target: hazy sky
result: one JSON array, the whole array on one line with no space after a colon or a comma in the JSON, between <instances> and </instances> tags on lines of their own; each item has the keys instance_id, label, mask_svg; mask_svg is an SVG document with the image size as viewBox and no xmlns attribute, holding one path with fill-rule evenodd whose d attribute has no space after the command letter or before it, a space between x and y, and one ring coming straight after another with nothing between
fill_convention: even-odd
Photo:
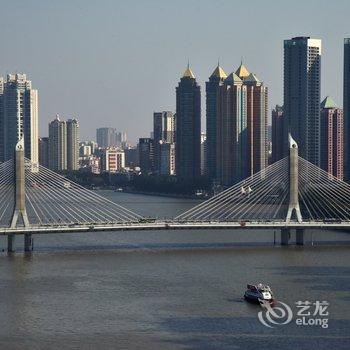
<instances>
[{"instance_id":1,"label":"hazy sky","mask_svg":"<svg viewBox=\"0 0 350 350\"><path fill-rule=\"evenodd\" d=\"M323 48L322 69L322 96L332 95L338 105L342 106L343 37L350 37L350 0L289 0L249 0L176 1L158 0L121 1L113 0L0 0L1 25L0 34L1 49L0 62L0 76L14 71L26 73L39 91L39 119L41 136L47 136L47 124L57 113L66 118L75 116L80 120L81 139L95 138L95 128L105 126L112 126L127 132L130 139L134 141L139 137L148 136L152 126L153 111L175 109L175 88L186 66L188 58L195 75L202 87L202 109L203 131L205 128L205 81L215 68L218 58L227 74L237 69L242 57L249 70L257 74L269 88L269 105L281 104L283 93L283 40L293 36L306 35L322 39Z\"/></svg>"}]
</instances>

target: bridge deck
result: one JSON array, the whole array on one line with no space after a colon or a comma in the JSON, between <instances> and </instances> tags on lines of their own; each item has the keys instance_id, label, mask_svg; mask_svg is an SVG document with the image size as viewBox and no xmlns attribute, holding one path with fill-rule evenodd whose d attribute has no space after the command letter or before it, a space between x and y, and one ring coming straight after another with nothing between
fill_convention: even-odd
<instances>
[{"instance_id":1,"label":"bridge deck","mask_svg":"<svg viewBox=\"0 0 350 350\"><path fill-rule=\"evenodd\" d=\"M350 229L350 222L336 222L314 221L304 222L300 223L296 222L292 222L286 223L285 221L267 222L184 222L162 221L154 221L156 222L144 223L139 222L119 224L95 224L70 225L40 226L36 226L9 228L0 228L0 235L19 234L39 234L85 232L114 231L130 231L153 230L206 230L243 229L280 229L284 228L297 229Z\"/></svg>"}]
</instances>

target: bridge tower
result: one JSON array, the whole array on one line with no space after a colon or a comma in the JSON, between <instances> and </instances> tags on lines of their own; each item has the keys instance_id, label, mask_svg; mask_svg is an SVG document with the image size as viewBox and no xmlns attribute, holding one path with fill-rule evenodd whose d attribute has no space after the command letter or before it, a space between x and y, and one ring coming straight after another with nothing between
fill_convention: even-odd
<instances>
[{"instance_id":1,"label":"bridge tower","mask_svg":"<svg viewBox=\"0 0 350 350\"><path fill-rule=\"evenodd\" d=\"M23 136L16 145L14 153L14 181L15 185L14 202L14 209L11 222L10 228L15 228L20 218L22 219L23 225L25 228L30 226L26 210L25 199L25 171L24 148L24 141ZM24 251L31 251L32 243L31 234L24 234ZM15 234L12 233L8 235L8 252L14 252L15 248L14 246L15 238Z\"/></svg>"},{"instance_id":2,"label":"bridge tower","mask_svg":"<svg viewBox=\"0 0 350 350\"><path fill-rule=\"evenodd\" d=\"M289 203L288 210L286 218L286 223L288 223L295 218L298 223L302 223L302 217L299 202L298 176L298 145L289 133L289 196ZM287 245L290 237L290 229L285 228L281 230L281 245ZM296 244L303 244L303 229L296 229Z\"/></svg>"}]
</instances>

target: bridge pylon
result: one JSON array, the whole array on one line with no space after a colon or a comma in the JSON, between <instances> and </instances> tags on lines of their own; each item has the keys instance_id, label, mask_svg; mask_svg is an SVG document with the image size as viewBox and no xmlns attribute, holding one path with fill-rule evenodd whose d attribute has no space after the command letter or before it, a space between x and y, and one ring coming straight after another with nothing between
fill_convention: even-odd
<instances>
[{"instance_id":1,"label":"bridge pylon","mask_svg":"<svg viewBox=\"0 0 350 350\"><path fill-rule=\"evenodd\" d=\"M25 202L26 195L25 192L25 170L24 147L24 141L23 136L16 145L14 153L14 181L15 185L14 202L15 202L14 207L10 228L16 228L19 219L21 218L23 222L23 225L25 228L30 226L27 214ZM8 252L14 252L15 248L14 247L15 234L8 234ZM25 251L29 251L31 247L31 236L25 234L25 245L24 247Z\"/></svg>"},{"instance_id":2,"label":"bridge pylon","mask_svg":"<svg viewBox=\"0 0 350 350\"><path fill-rule=\"evenodd\" d=\"M289 133L289 159L290 157L289 164L289 205L287 214L286 218L286 222L289 223L293 218L293 214L294 214L298 223L302 223L302 217L299 202L299 194L298 183L299 179L298 170L298 146L294 139L293 139Z\"/></svg>"}]
</instances>

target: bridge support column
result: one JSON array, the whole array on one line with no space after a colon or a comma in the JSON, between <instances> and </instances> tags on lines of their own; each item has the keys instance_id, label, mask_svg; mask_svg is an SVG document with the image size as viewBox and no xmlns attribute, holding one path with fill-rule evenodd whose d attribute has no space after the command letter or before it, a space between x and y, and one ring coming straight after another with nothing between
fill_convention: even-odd
<instances>
[{"instance_id":1,"label":"bridge support column","mask_svg":"<svg viewBox=\"0 0 350 350\"><path fill-rule=\"evenodd\" d=\"M281 231L281 245L287 245L289 244L290 234L290 229L286 228L282 228Z\"/></svg>"},{"instance_id":2,"label":"bridge support column","mask_svg":"<svg viewBox=\"0 0 350 350\"><path fill-rule=\"evenodd\" d=\"M8 253L12 253L15 252L15 234L9 234L7 237L7 243L8 243L7 247L7 251Z\"/></svg>"},{"instance_id":3,"label":"bridge support column","mask_svg":"<svg viewBox=\"0 0 350 350\"><path fill-rule=\"evenodd\" d=\"M24 147L24 141L23 136L16 145L14 155L15 162L14 166L15 172L14 176L15 186L15 203L10 228L16 228L17 226L18 220L22 219L22 223L24 227L29 227L29 222L26 210L25 201L25 170ZM10 234L12 235L8 235L8 251L14 251L14 234ZM25 239L25 246L27 245L26 237Z\"/></svg>"},{"instance_id":4,"label":"bridge support column","mask_svg":"<svg viewBox=\"0 0 350 350\"><path fill-rule=\"evenodd\" d=\"M24 237L24 251L27 252L31 252L33 249L33 245L32 234L25 234Z\"/></svg>"},{"instance_id":5,"label":"bridge support column","mask_svg":"<svg viewBox=\"0 0 350 350\"><path fill-rule=\"evenodd\" d=\"M289 173L289 205L286 220L286 222L290 222L293 218L293 214L295 214L297 220L300 224L302 221L302 217L299 204L298 176L298 146L296 142L292 138L289 133L290 160Z\"/></svg>"},{"instance_id":6,"label":"bridge support column","mask_svg":"<svg viewBox=\"0 0 350 350\"><path fill-rule=\"evenodd\" d=\"M298 228L300 229L296 229L296 245L304 245L304 229Z\"/></svg>"}]
</instances>

